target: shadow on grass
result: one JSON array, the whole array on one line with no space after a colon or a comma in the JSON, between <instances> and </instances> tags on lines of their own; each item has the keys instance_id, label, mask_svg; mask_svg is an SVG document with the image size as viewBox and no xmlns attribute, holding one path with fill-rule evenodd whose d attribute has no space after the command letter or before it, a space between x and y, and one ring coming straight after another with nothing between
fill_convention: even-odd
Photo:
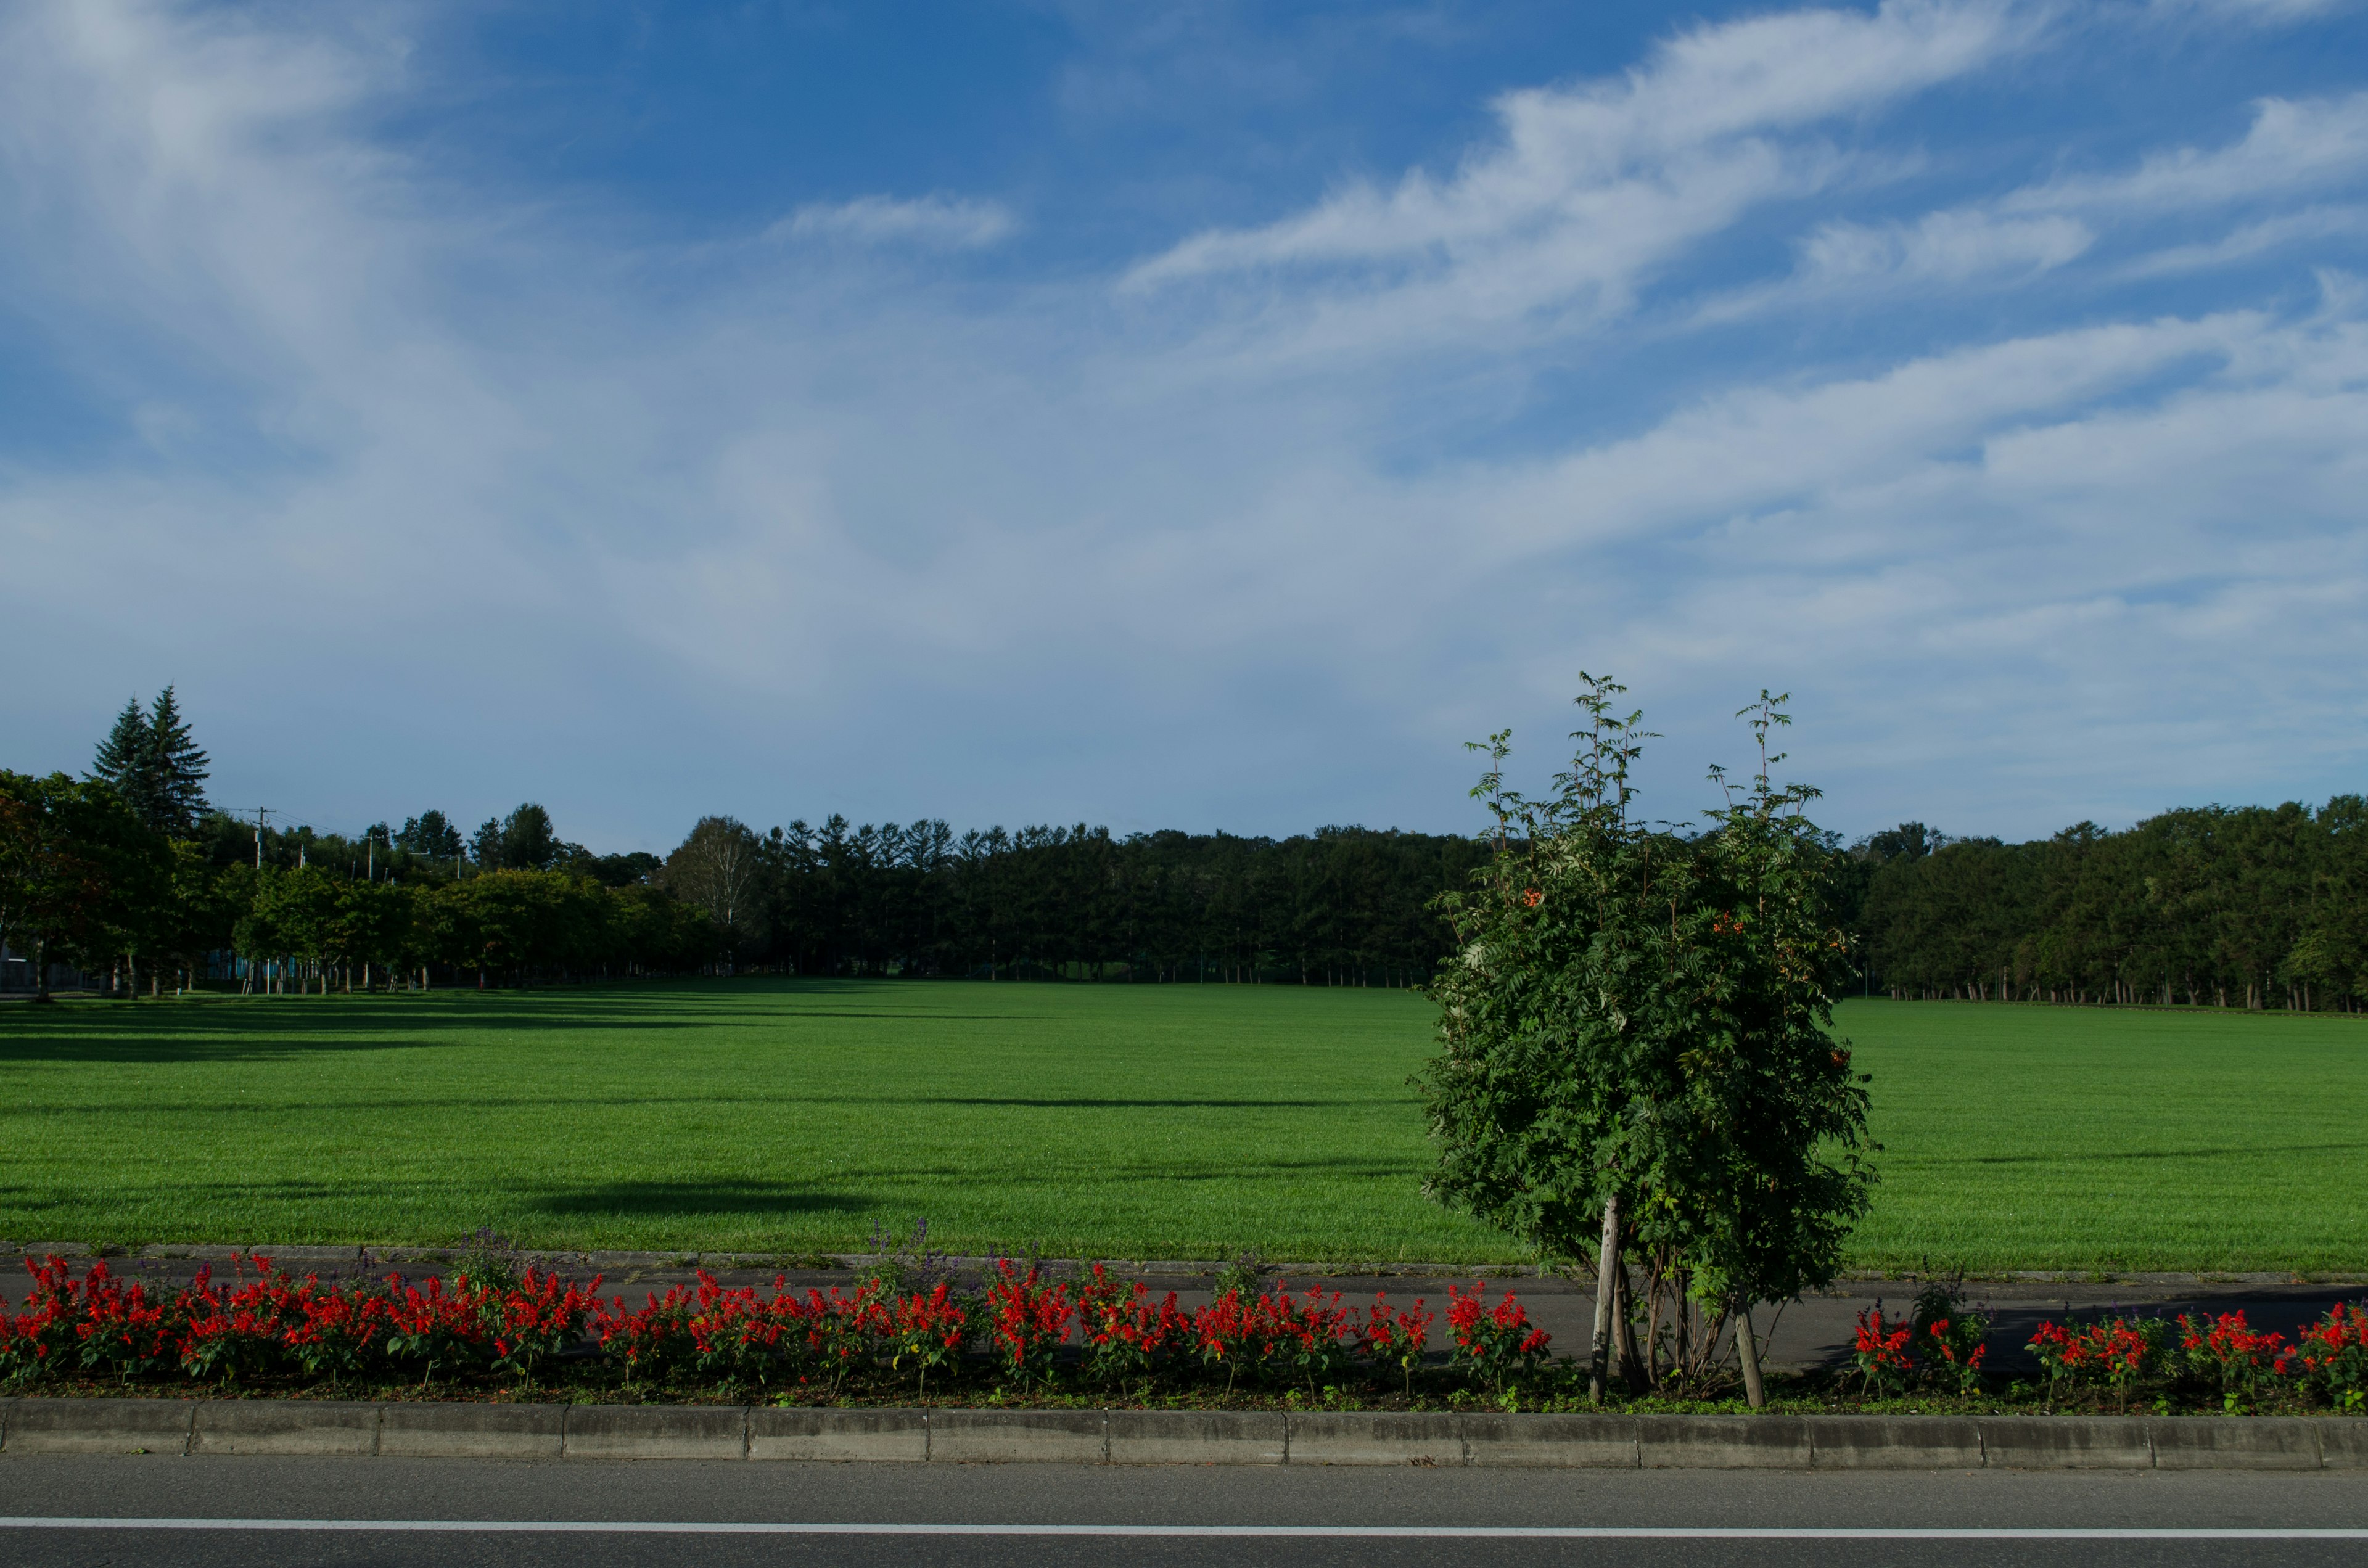
<instances>
[{"instance_id":1,"label":"shadow on grass","mask_svg":"<svg viewBox=\"0 0 2368 1568\"><path fill-rule=\"evenodd\" d=\"M1341 1098L1310 1099L1224 1099L1208 1098L1019 1097L916 1096L860 1100L840 1099L836 1103L935 1105L984 1108L1134 1109L1187 1109L1208 1108L1236 1109L1328 1109L1360 1104L1395 1104L1392 1101Z\"/></svg>"},{"instance_id":2,"label":"shadow on grass","mask_svg":"<svg viewBox=\"0 0 2368 1568\"><path fill-rule=\"evenodd\" d=\"M146 1064L275 1061L328 1052L371 1051L422 1048L420 1040L398 1037L362 1038L308 1035L296 1038L236 1039L195 1035L173 1035L129 1039L114 1036L56 1034L32 1036L0 1034L0 1063L43 1062L108 1062Z\"/></svg>"},{"instance_id":3,"label":"shadow on grass","mask_svg":"<svg viewBox=\"0 0 2368 1568\"><path fill-rule=\"evenodd\" d=\"M531 1200L534 1210L555 1216L646 1216L703 1214L850 1213L872 1208L871 1199L765 1182L720 1180L700 1181L625 1182L543 1193Z\"/></svg>"},{"instance_id":4,"label":"shadow on grass","mask_svg":"<svg viewBox=\"0 0 2368 1568\"><path fill-rule=\"evenodd\" d=\"M2267 1154L2339 1153L2368 1153L2368 1142L2284 1145L2266 1144L2208 1148L2082 1152L2054 1150L2040 1153L2006 1155L1921 1156L1904 1162L1918 1166L1948 1166L2111 1165L2124 1161L2157 1161L2238 1157L2249 1160Z\"/></svg>"}]
</instances>

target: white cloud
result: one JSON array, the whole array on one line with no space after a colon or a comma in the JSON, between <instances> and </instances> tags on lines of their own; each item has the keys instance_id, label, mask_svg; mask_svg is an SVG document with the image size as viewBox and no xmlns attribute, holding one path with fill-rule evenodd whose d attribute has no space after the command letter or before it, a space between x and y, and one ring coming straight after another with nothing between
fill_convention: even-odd
<instances>
[{"instance_id":1,"label":"white cloud","mask_svg":"<svg viewBox=\"0 0 2368 1568\"><path fill-rule=\"evenodd\" d=\"M1971 286L2007 286L2025 282L2081 257L2096 239L2085 222L2061 215L2008 219L1976 209L1934 211L1913 222L1866 223L1838 220L1822 224L1799 241L1793 272L1783 280L1731 290L1705 301L1691 315L1693 325L1732 321L1774 310L1828 304L1841 296L1859 301L1888 293L1962 290Z\"/></svg>"},{"instance_id":2,"label":"white cloud","mask_svg":"<svg viewBox=\"0 0 2368 1568\"><path fill-rule=\"evenodd\" d=\"M2118 175L2067 176L2013 194L1999 204L2008 212L2133 210L2174 210L2260 199L2271 194L2353 181L2368 171L2368 92L2339 98L2261 100L2247 134L2236 142L2208 151L2189 147L2148 156L2134 171Z\"/></svg>"},{"instance_id":3,"label":"white cloud","mask_svg":"<svg viewBox=\"0 0 2368 1568\"><path fill-rule=\"evenodd\" d=\"M1612 80L1508 93L1496 102L1502 141L1472 153L1445 178L1416 169L1388 190L1356 183L1296 215L1259 228L1200 233L1132 269L1125 285L1134 292L1247 271L1300 272L1324 318L1307 327L1311 339L1332 345L1436 336L1511 322L1545 310L1571 310L1582 320L1622 309L1644 277L1759 204L1815 190L1832 176L1836 157L1821 143L1778 139L1834 119L1863 114L1992 61L2030 39L2035 26L2004 6L1889 0L1873 13L1807 9L1698 28L1664 43L1644 65Z\"/></svg>"},{"instance_id":4,"label":"white cloud","mask_svg":"<svg viewBox=\"0 0 2368 1568\"><path fill-rule=\"evenodd\" d=\"M2359 182L2368 176L2368 93L2338 99L2262 100L2245 136L2218 148L2182 147L2149 154L2126 173L2059 176L1983 202L1930 212L1913 222L1827 221L1801 238L1793 273L1780 281L1726 290L1697 307L1691 320L1708 324L1828 302L1842 293L1863 299L1869 290L1946 292L1976 284L2007 285L2028 282L2089 255L2104 233L2124 235L2168 218ZM2293 244L2357 232L2360 208L2318 207L2258 221L2215 239L2167 245L2116 268L2123 278L2167 275L2223 266Z\"/></svg>"},{"instance_id":5,"label":"white cloud","mask_svg":"<svg viewBox=\"0 0 2368 1568\"><path fill-rule=\"evenodd\" d=\"M1930 213L1914 224L1865 225L1843 222L1829 223L1814 232L1802 245L1802 269L1808 282L1833 287L1893 278L1920 282L1956 284L1995 275L2029 276L2061 266L2084 254L2095 238L2087 227L2075 220L2058 217L2005 221L1979 211L1951 210Z\"/></svg>"},{"instance_id":6,"label":"white cloud","mask_svg":"<svg viewBox=\"0 0 2368 1568\"><path fill-rule=\"evenodd\" d=\"M907 200L875 194L842 203L806 205L771 228L771 236L794 240L828 240L868 245L911 244L935 248L968 249L990 246L1010 236L1019 227L1016 217L1000 203L935 194Z\"/></svg>"},{"instance_id":7,"label":"white cloud","mask_svg":"<svg viewBox=\"0 0 2368 1568\"><path fill-rule=\"evenodd\" d=\"M2276 251L2325 239L2368 235L2368 205L2316 206L2244 224L2214 239L2198 243L2167 246L2137 258L2121 269L2124 276L2138 278L2193 272L2238 264Z\"/></svg>"},{"instance_id":8,"label":"white cloud","mask_svg":"<svg viewBox=\"0 0 2368 1568\"><path fill-rule=\"evenodd\" d=\"M802 210L764 267L721 279L415 166L375 142L365 111L404 85L402 51L194 14L97 4L23 8L0 31L0 267L123 419L120 451L14 451L0 485L0 659L103 720L127 690L180 678L234 793L362 821L433 803L472 816L541 794L571 833L654 843L703 809L1095 815L1139 801L1158 818L1260 828L1339 816L1452 822L1462 740L1508 722L1554 733L1575 667L1626 676L1686 761L1735 751L1686 721L1773 685L1804 694L1801 755L1845 824L1920 813L1959 829L2034 832L2358 764L2368 629L2368 303L2340 276L2315 314L2242 296L2163 318L2094 299L2077 327L1993 293L1998 321L1831 349L1809 331L1779 361L1607 381L1599 406L1460 407L1471 332L1510 381L1540 363L1506 324L1610 309L1775 192L1805 200L1793 285L1838 297L1964 290L2066 267L2148 214L2266 190L2257 243L2305 246L2351 210L2290 208L2343 179L2352 99L2267 106L2232 148L2146 159L2129 176L1887 222L1855 210L1822 128L1997 59L2030 32L2019 13L1931 6L1780 14L1686 34L1620 80L1500 99L1504 138L1447 175L1324 201L1291 222L1170 250L1115 312L1100 282L1051 278L990 300L833 261L821 240L962 246L1012 233L1003 210L947 196ZM1402 363L1295 376L1275 366L1374 335L1405 347ZM1279 324L1278 344L1212 394L1200 365ZM2276 187L2272 145L2321 174ZM1480 436L1440 440L1445 407Z\"/></svg>"}]
</instances>

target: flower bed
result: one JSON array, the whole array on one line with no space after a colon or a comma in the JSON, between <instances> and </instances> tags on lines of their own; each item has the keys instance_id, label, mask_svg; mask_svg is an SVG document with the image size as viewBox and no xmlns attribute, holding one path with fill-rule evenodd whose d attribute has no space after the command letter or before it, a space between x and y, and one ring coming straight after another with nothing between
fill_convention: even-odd
<instances>
[{"instance_id":1,"label":"flower bed","mask_svg":"<svg viewBox=\"0 0 2368 1568\"><path fill-rule=\"evenodd\" d=\"M175 1290L154 1290L95 1262L78 1278L62 1259L26 1260L34 1286L19 1312L0 1311L0 1385L53 1392L368 1393L377 1397L579 1397L821 1403L943 1402L1017 1405L1318 1405L1336 1408L1580 1408L1585 1401L1585 1363L1556 1356L1516 1296L1452 1287L1443 1313L1423 1300L1347 1304L1338 1292L1223 1282L1213 1300L1194 1309L1098 1264L1071 1276L1005 1261L968 1293L941 1278L903 1288L891 1274L827 1289L723 1285L708 1275L632 1301L532 1267L465 1263L444 1276L322 1280L249 1256ZM1988 1370L1988 1320L1937 1290L1896 1320L1877 1307L1860 1315L1853 1363L1844 1373L1776 1379L1771 1409L1977 1412L2009 1409L2368 1413L2368 1309L2340 1303L2294 1338L2251 1329L2242 1312L2168 1320L2119 1316L2038 1327L2027 1343L2043 1378L2017 1382ZM1726 1409L1728 1389L1613 1393L1629 1409ZM1444 1318L1445 1353L1429 1350L1430 1330Z\"/></svg>"},{"instance_id":2,"label":"flower bed","mask_svg":"<svg viewBox=\"0 0 2368 1568\"><path fill-rule=\"evenodd\" d=\"M1049 1278L1039 1268L1001 1262L977 1295L959 1295L947 1280L908 1292L874 1278L831 1290L722 1285L706 1273L639 1303L530 1268L327 1282L279 1271L265 1256L239 1256L226 1283L207 1272L168 1295L116 1277L102 1258L78 1278L59 1257L25 1263L34 1285L20 1312L0 1312L0 1382L25 1385L110 1377L123 1383L176 1378L235 1389L268 1381L350 1384L526 1383L565 1368L578 1377L635 1388L710 1388L836 1397L849 1384L910 1383L914 1397L965 1375L1018 1389L1079 1382L1109 1391L1221 1382L1224 1388L1335 1388L1353 1380L1412 1385L1434 1316L1424 1303L1348 1308L1337 1292L1230 1289L1190 1312L1140 1281L1118 1282L1098 1263L1080 1279ZM1453 1377L1498 1390L1545 1358L1547 1337L1511 1294L1487 1303L1484 1282L1452 1292Z\"/></svg>"}]
</instances>

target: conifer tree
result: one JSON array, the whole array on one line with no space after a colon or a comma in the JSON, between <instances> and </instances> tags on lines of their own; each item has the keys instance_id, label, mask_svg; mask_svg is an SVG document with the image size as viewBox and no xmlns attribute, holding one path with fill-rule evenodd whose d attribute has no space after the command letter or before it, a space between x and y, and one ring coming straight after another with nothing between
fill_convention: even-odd
<instances>
[{"instance_id":1,"label":"conifer tree","mask_svg":"<svg viewBox=\"0 0 2368 1568\"><path fill-rule=\"evenodd\" d=\"M151 796L157 771L153 733L137 697L130 699L104 741L98 745L90 777L110 785L144 822L150 819L158 803Z\"/></svg>"},{"instance_id":2,"label":"conifer tree","mask_svg":"<svg viewBox=\"0 0 2368 1568\"><path fill-rule=\"evenodd\" d=\"M136 698L129 700L97 751L90 777L108 784L148 828L173 837L188 837L205 808L203 783L209 776L209 756L195 745L189 728L179 713L172 686L158 694L151 710L143 712Z\"/></svg>"},{"instance_id":3,"label":"conifer tree","mask_svg":"<svg viewBox=\"0 0 2368 1568\"><path fill-rule=\"evenodd\" d=\"M203 784L210 775L210 756L196 745L188 726L178 712L174 687L168 684L155 699L149 720L149 755L154 778L152 791L159 808L150 818L150 825L178 838L188 836L206 809Z\"/></svg>"}]
</instances>

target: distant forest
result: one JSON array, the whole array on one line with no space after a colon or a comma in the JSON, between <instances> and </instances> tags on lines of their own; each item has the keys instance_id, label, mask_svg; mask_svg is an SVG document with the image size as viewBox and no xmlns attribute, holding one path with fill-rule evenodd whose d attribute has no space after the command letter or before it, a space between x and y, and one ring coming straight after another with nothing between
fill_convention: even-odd
<instances>
[{"instance_id":1,"label":"distant forest","mask_svg":"<svg viewBox=\"0 0 2368 1568\"><path fill-rule=\"evenodd\" d=\"M2368 800L2342 794L2322 805L2172 810L2118 833L2085 822L2044 840L2014 845L1989 838L1953 839L1912 822L1850 848L1845 915L1860 938L1869 991L1903 997L2224 1006L2358 1012L2368 994Z\"/></svg>"},{"instance_id":2,"label":"distant forest","mask_svg":"<svg viewBox=\"0 0 2368 1568\"><path fill-rule=\"evenodd\" d=\"M816 827L801 821L760 834L728 817L703 818L673 854L597 856L558 838L543 808L529 803L464 839L436 812L351 837L265 828L259 838L264 866L320 868L347 878L393 877L416 887L443 887L506 872L562 873L620 888L645 883L707 915L715 934L713 963L812 975L928 975L1401 985L1427 979L1449 936L1429 903L1437 893L1463 886L1486 852L1470 838L1342 826L1281 838L1166 831L1121 836L1087 824L955 832L943 821L856 825L835 814ZM209 861L227 869L257 855L256 826L217 814L202 824Z\"/></svg>"},{"instance_id":3,"label":"distant forest","mask_svg":"<svg viewBox=\"0 0 2368 1568\"><path fill-rule=\"evenodd\" d=\"M1339 827L1283 838L1161 832L1120 836L1087 824L955 832L943 821L855 826L840 817L757 833L730 817L704 817L670 855L597 854L562 838L548 811L531 801L466 834L437 810L345 835L218 809L203 798L209 767L167 688L150 709L127 706L82 779L0 773L0 935L17 956L0 984L38 989L61 967L118 992L227 981L265 991L520 982L540 978L755 971L819 975L1403 985L1425 981L1451 937L1431 900L1466 881L1483 849L1461 837Z\"/></svg>"},{"instance_id":4,"label":"distant forest","mask_svg":"<svg viewBox=\"0 0 2368 1568\"><path fill-rule=\"evenodd\" d=\"M437 811L345 835L225 812L204 801L208 767L166 689L151 709L126 708L83 779L0 773L0 935L16 954L0 984L20 989L64 964L116 991L214 981L268 990L682 972L1382 985L1425 983L1452 939L1435 898L1465 886L1489 853L1481 838L1340 826L1281 838L1171 831L1120 835L1085 824L955 832L942 820L858 826L838 816L758 832L727 816L703 817L671 854L597 854L562 838L547 811L529 802L466 834ZM1828 835L1834 921L1850 939L1863 992L1914 999L2199 1006L2356 1012L2368 995L2368 801L2339 795L2322 807L2179 809L2115 833L2085 823L2037 843L1955 838L1914 822L1847 844Z\"/></svg>"}]
</instances>

